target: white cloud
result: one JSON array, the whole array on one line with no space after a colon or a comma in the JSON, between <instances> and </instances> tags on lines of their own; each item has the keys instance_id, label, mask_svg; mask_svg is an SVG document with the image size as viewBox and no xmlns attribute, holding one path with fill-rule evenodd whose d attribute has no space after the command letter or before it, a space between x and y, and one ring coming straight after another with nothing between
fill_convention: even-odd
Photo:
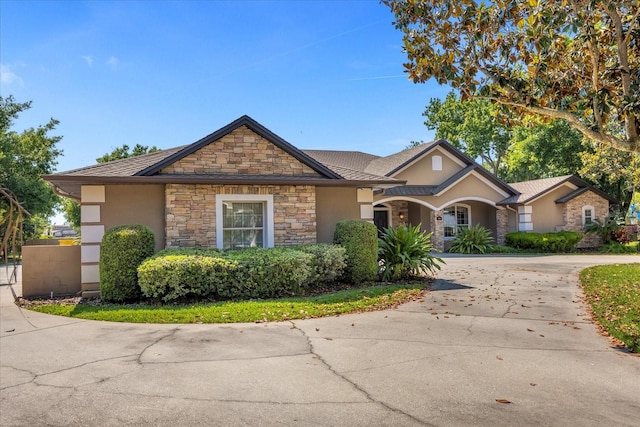
<instances>
[{"instance_id":1,"label":"white cloud","mask_svg":"<svg viewBox=\"0 0 640 427\"><path fill-rule=\"evenodd\" d=\"M106 64L112 67L113 70L117 69L119 62L118 58L114 56L112 56L107 59Z\"/></svg>"},{"instance_id":2,"label":"white cloud","mask_svg":"<svg viewBox=\"0 0 640 427\"><path fill-rule=\"evenodd\" d=\"M82 58L87 64L91 69L93 66L93 60L92 56L88 55L84 56L82 56Z\"/></svg>"},{"instance_id":3,"label":"white cloud","mask_svg":"<svg viewBox=\"0 0 640 427\"><path fill-rule=\"evenodd\" d=\"M17 84L19 86L23 86L24 83L22 78L17 75L12 71L10 67L0 63L0 84L4 85L9 86L13 84Z\"/></svg>"}]
</instances>

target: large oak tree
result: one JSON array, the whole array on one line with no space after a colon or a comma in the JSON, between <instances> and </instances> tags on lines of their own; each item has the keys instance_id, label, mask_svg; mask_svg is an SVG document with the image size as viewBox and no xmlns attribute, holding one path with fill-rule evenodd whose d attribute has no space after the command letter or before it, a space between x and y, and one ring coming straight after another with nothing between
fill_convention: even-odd
<instances>
[{"instance_id":1,"label":"large oak tree","mask_svg":"<svg viewBox=\"0 0 640 427\"><path fill-rule=\"evenodd\" d=\"M533 114L551 119L563 119L589 139L628 152L640 153L640 2L636 0L497 0L490 2L470 0L382 0L395 14L395 26L404 32L404 45L409 61L405 66L410 78L417 83L432 79L458 89L464 98L483 97L525 114Z\"/></svg>"}]
</instances>

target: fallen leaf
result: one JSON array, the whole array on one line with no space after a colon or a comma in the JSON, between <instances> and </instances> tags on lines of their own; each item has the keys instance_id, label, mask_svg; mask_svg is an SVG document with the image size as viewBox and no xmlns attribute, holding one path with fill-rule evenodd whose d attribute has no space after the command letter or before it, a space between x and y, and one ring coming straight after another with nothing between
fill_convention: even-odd
<instances>
[{"instance_id":1,"label":"fallen leaf","mask_svg":"<svg viewBox=\"0 0 640 427\"><path fill-rule=\"evenodd\" d=\"M316 331L319 331L319 328L315 328Z\"/></svg>"},{"instance_id":2,"label":"fallen leaf","mask_svg":"<svg viewBox=\"0 0 640 427\"><path fill-rule=\"evenodd\" d=\"M502 360L504 359L500 356L496 356L496 359L498 360Z\"/></svg>"},{"instance_id":3,"label":"fallen leaf","mask_svg":"<svg viewBox=\"0 0 640 427\"><path fill-rule=\"evenodd\" d=\"M509 404L513 402L508 401L510 400L504 399L496 399L495 398L496 402L504 404Z\"/></svg>"},{"instance_id":4,"label":"fallen leaf","mask_svg":"<svg viewBox=\"0 0 640 427\"><path fill-rule=\"evenodd\" d=\"M530 386L537 386L537 384L535 383L530 383Z\"/></svg>"},{"instance_id":5,"label":"fallen leaf","mask_svg":"<svg viewBox=\"0 0 640 427\"><path fill-rule=\"evenodd\" d=\"M529 328L527 328L527 331L529 332L533 332L535 331Z\"/></svg>"}]
</instances>

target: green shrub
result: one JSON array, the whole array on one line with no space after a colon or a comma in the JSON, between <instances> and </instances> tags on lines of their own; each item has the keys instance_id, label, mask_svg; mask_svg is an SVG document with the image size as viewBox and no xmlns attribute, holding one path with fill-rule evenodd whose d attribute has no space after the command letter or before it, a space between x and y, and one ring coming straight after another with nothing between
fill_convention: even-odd
<instances>
[{"instance_id":1,"label":"green shrub","mask_svg":"<svg viewBox=\"0 0 640 427\"><path fill-rule=\"evenodd\" d=\"M340 245L345 248L347 258L344 273L342 277L344 281L358 285L376 280L378 269L377 259L378 245L378 236L377 228L374 224L363 221L351 220L337 222L334 237L334 243Z\"/></svg>"},{"instance_id":2,"label":"green shrub","mask_svg":"<svg viewBox=\"0 0 640 427\"><path fill-rule=\"evenodd\" d=\"M207 297L214 296L227 285L237 269L239 263L211 256L179 254L177 255L165 255L148 259L138 267L138 279L142 294L147 298L158 299L168 302L187 297Z\"/></svg>"},{"instance_id":3,"label":"green shrub","mask_svg":"<svg viewBox=\"0 0 640 427\"><path fill-rule=\"evenodd\" d=\"M342 246L327 244L315 244L296 247L296 249L312 255L312 267L315 272L316 277L311 281L315 284L333 282L342 275L346 266L346 250Z\"/></svg>"},{"instance_id":4,"label":"green shrub","mask_svg":"<svg viewBox=\"0 0 640 427\"><path fill-rule=\"evenodd\" d=\"M491 243L493 239L491 231L483 227L479 224L477 224L468 228L460 228L452 241L452 243L448 251L454 253L461 253L466 254L479 253L483 254L492 249Z\"/></svg>"},{"instance_id":5,"label":"green shrub","mask_svg":"<svg viewBox=\"0 0 640 427\"><path fill-rule=\"evenodd\" d=\"M316 276L313 267L313 255L290 248L256 248L236 251L221 251L205 249L170 249L162 251L142 264L138 269L140 284L143 294L147 297L169 302L190 297L222 300L262 298L273 298L304 294L307 286Z\"/></svg>"},{"instance_id":6,"label":"green shrub","mask_svg":"<svg viewBox=\"0 0 640 427\"><path fill-rule=\"evenodd\" d=\"M120 302L136 300L140 298L141 292L138 283L137 268L145 259L154 254L155 240L153 232L150 228L144 225L125 225L111 228L104 234L101 245L99 266L101 286L101 296L103 300L111 302Z\"/></svg>"},{"instance_id":7,"label":"green shrub","mask_svg":"<svg viewBox=\"0 0 640 427\"><path fill-rule=\"evenodd\" d=\"M624 220L619 216L615 214L611 214L606 217L604 221L600 221L599 219L595 219L589 224L584 227L585 232L594 233L598 235L602 238L603 243L608 243L614 240L614 233L620 226L620 225L624 224Z\"/></svg>"},{"instance_id":8,"label":"green shrub","mask_svg":"<svg viewBox=\"0 0 640 427\"><path fill-rule=\"evenodd\" d=\"M638 253L640 250L640 244L637 242L632 242L624 244L617 242L609 242L608 244L602 245L599 249L599 253L621 254L625 254Z\"/></svg>"},{"instance_id":9,"label":"green shrub","mask_svg":"<svg viewBox=\"0 0 640 427\"><path fill-rule=\"evenodd\" d=\"M564 253L574 251L577 244L582 238L582 234L577 232L569 231L563 231L554 233L537 233L519 232L509 233L505 236L507 244L516 248L541 252L546 253Z\"/></svg>"},{"instance_id":10,"label":"green shrub","mask_svg":"<svg viewBox=\"0 0 640 427\"><path fill-rule=\"evenodd\" d=\"M442 259L434 257L431 253L432 248L431 233L425 233L421 231L421 224L411 228L401 224L398 228L385 228L379 240L379 257L382 280L396 280L415 277L441 269L437 262L444 263Z\"/></svg>"}]
</instances>

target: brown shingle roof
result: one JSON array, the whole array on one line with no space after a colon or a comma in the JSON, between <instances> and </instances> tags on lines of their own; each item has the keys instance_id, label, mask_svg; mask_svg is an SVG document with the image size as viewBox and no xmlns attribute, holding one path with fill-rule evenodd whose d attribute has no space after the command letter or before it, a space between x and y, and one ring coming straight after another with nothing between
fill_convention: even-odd
<instances>
[{"instance_id":1,"label":"brown shingle roof","mask_svg":"<svg viewBox=\"0 0 640 427\"><path fill-rule=\"evenodd\" d=\"M431 149L434 143L427 143L429 144L424 144L408 149L402 151L389 156L373 159L364 170L366 172L378 175L389 175L421 156L422 154Z\"/></svg>"},{"instance_id":2,"label":"brown shingle roof","mask_svg":"<svg viewBox=\"0 0 640 427\"><path fill-rule=\"evenodd\" d=\"M380 157L375 155L356 151L317 150L303 150L303 152L318 161L324 164L338 166L356 171L364 171L371 161L372 161Z\"/></svg>"},{"instance_id":3,"label":"brown shingle roof","mask_svg":"<svg viewBox=\"0 0 640 427\"><path fill-rule=\"evenodd\" d=\"M570 180L573 176L571 175L567 175L563 176L513 183L509 185L521 194L512 196L500 202L500 204L515 204L526 203L535 198L565 182Z\"/></svg>"}]
</instances>

